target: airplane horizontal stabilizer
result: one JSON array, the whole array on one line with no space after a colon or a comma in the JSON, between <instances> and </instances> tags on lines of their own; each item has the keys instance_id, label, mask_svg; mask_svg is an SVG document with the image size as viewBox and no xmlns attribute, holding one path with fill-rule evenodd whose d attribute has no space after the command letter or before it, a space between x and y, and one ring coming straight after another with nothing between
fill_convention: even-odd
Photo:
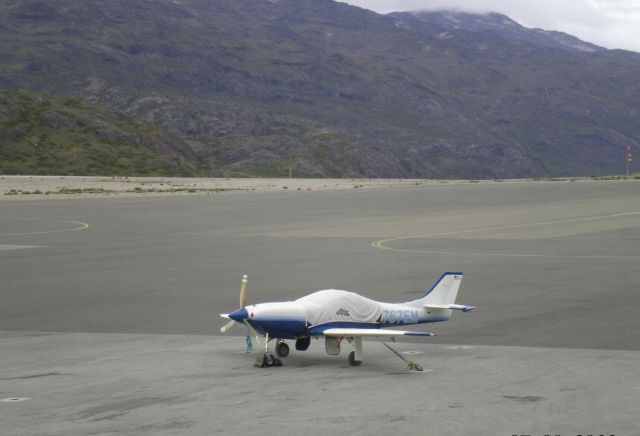
<instances>
[{"instance_id":1,"label":"airplane horizontal stabilizer","mask_svg":"<svg viewBox=\"0 0 640 436\"><path fill-rule=\"evenodd\" d=\"M460 310L464 312L468 312L475 309L475 307L473 306L468 306L456 304L443 304L439 305L433 304L428 304L423 306L427 309L441 309Z\"/></svg>"},{"instance_id":2,"label":"airplane horizontal stabilizer","mask_svg":"<svg viewBox=\"0 0 640 436\"><path fill-rule=\"evenodd\" d=\"M344 336L347 337L381 337L410 336L435 336L435 334L426 332L406 331L387 329L381 329L369 328L365 329L361 328L329 328L322 332L325 336L336 337Z\"/></svg>"}]
</instances>

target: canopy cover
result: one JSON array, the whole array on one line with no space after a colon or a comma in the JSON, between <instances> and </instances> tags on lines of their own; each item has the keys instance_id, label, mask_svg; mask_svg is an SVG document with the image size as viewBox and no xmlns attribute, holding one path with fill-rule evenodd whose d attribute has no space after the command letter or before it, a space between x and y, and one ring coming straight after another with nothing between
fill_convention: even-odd
<instances>
[{"instance_id":1,"label":"canopy cover","mask_svg":"<svg viewBox=\"0 0 640 436\"><path fill-rule=\"evenodd\" d=\"M346 322L373 323L379 320L381 313L380 304L377 302L364 297L352 292L331 289L316 292L296 300L299 303L303 306L307 313L307 321L312 325L317 325L332 322Z\"/></svg>"}]
</instances>

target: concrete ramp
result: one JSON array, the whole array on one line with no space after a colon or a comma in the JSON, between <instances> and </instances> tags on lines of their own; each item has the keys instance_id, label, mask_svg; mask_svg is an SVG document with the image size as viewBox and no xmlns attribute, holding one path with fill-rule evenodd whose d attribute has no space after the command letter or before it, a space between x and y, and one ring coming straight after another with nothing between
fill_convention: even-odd
<instances>
[{"instance_id":1,"label":"concrete ramp","mask_svg":"<svg viewBox=\"0 0 640 436\"><path fill-rule=\"evenodd\" d=\"M253 368L254 355L243 353L244 338L203 336L4 332L0 333L1 362L0 373L0 417L3 435L45 434L49 435L124 434L130 435L163 434L276 434L284 432L295 434L428 434L449 435L479 434L635 434L637 430L636 404L640 403L640 351L623 351L449 345L396 344L397 349L426 368L424 373L409 373L402 361L375 342L364 342L365 361L361 367L349 368L345 352L336 357L325 355L323 343L314 341L307 352L292 352L281 368Z\"/></svg>"}]
</instances>

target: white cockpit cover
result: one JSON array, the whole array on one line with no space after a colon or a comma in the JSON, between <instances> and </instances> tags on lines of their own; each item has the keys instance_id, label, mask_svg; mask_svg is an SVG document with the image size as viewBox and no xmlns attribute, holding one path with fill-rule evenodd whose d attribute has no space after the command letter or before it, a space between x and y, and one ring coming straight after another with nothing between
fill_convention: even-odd
<instances>
[{"instance_id":1,"label":"white cockpit cover","mask_svg":"<svg viewBox=\"0 0 640 436\"><path fill-rule=\"evenodd\" d=\"M377 322L381 314L380 303L361 296L352 292L331 289L316 292L296 300L299 303L304 307L307 313L307 321L312 325L317 325L329 322L349 322L372 323Z\"/></svg>"}]
</instances>

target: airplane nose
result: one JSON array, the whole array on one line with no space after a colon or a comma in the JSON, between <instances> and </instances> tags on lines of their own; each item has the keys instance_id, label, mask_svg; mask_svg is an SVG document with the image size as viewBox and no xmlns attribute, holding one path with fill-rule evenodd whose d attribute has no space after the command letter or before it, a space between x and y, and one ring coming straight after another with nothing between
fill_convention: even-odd
<instances>
[{"instance_id":1,"label":"airplane nose","mask_svg":"<svg viewBox=\"0 0 640 436\"><path fill-rule=\"evenodd\" d=\"M230 319L231 319L238 322L242 322L248 318L248 313L246 309L244 307L233 312L228 315Z\"/></svg>"}]
</instances>

